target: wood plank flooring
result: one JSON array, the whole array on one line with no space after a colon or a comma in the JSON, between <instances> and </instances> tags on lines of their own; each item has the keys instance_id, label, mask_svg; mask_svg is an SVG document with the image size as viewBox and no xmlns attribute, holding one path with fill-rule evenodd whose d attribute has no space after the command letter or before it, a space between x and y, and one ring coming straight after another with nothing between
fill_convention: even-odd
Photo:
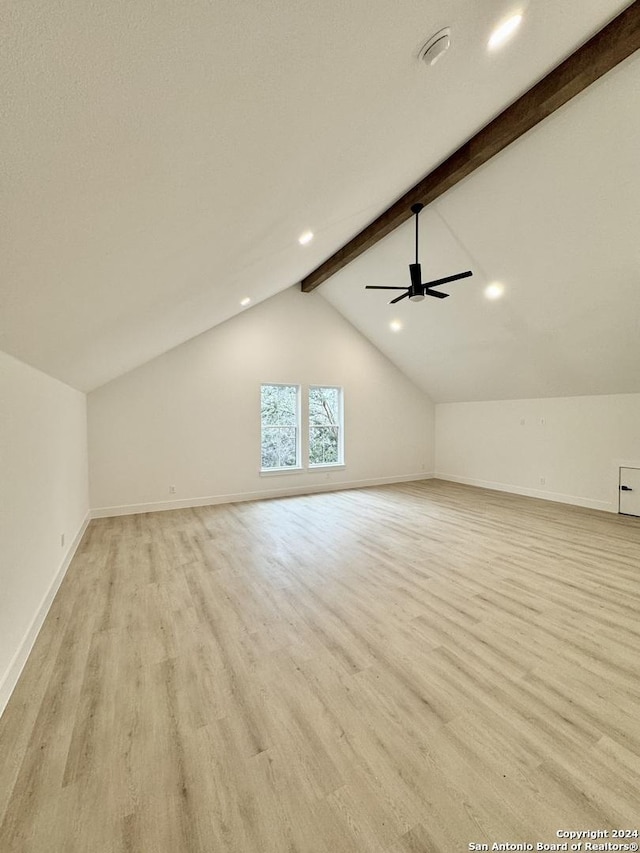
<instances>
[{"instance_id":1,"label":"wood plank flooring","mask_svg":"<svg viewBox=\"0 0 640 853\"><path fill-rule=\"evenodd\" d=\"M385 853L456 853L473 843L558 841L557 829L640 829L640 521L432 480L371 489L92 521L0 724L0 850L4 853Z\"/></svg>"}]
</instances>

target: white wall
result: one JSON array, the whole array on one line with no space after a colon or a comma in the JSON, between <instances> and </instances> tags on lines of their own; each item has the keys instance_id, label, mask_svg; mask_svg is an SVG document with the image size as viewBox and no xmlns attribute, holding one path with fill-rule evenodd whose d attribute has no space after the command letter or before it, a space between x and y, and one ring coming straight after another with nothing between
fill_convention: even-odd
<instances>
[{"instance_id":1,"label":"white wall","mask_svg":"<svg viewBox=\"0 0 640 853\"><path fill-rule=\"evenodd\" d=\"M640 464L640 394L616 395L441 404L436 405L436 472L440 478L617 512L617 466L626 462Z\"/></svg>"},{"instance_id":2,"label":"white wall","mask_svg":"<svg viewBox=\"0 0 640 853\"><path fill-rule=\"evenodd\" d=\"M0 714L6 704L83 529L88 512L86 396L0 351ZM60 544L64 532L65 546Z\"/></svg>"},{"instance_id":3,"label":"white wall","mask_svg":"<svg viewBox=\"0 0 640 853\"><path fill-rule=\"evenodd\" d=\"M433 470L433 406L430 400L318 294L302 294L296 286L283 292L89 394L88 400L91 507L96 515L238 499L405 478L430 474ZM343 385L345 397L345 469L260 476L260 384L266 382ZM175 496L168 493L171 484L176 486Z\"/></svg>"}]
</instances>

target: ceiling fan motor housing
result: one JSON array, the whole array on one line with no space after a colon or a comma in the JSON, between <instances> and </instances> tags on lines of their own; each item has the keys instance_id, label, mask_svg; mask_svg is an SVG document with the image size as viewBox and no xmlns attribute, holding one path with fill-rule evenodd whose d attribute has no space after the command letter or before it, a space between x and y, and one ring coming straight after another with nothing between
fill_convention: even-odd
<instances>
[{"instance_id":1,"label":"ceiling fan motor housing","mask_svg":"<svg viewBox=\"0 0 640 853\"><path fill-rule=\"evenodd\" d=\"M421 266L418 262L409 265L411 284L409 288L409 299L414 302L421 301L425 298L423 285L421 279Z\"/></svg>"}]
</instances>

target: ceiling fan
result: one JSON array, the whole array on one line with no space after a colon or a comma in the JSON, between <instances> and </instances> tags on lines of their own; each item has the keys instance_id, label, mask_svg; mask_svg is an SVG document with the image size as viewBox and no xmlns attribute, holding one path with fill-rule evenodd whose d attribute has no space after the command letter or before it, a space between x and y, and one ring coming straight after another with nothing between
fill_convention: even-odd
<instances>
[{"instance_id":1,"label":"ceiling fan","mask_svg":"<svg viewBox=\"0 0 640 853\"><path fill-rule=\"evenodd\" d=\"M408 287L376 286L367 285L365 289L405 290L403 294L391 300L389 304L394 304L407 297L413 302L422 301L427 295L441 299L450 295L431 289L437 286L472 276L472 271L466 271L442 278L423 283L422 278L418 252L418 216L424 205L420 203L412 205L411 210L415 217L415 263L409 265L411 283Z\"/></svg>"}]
</instances>

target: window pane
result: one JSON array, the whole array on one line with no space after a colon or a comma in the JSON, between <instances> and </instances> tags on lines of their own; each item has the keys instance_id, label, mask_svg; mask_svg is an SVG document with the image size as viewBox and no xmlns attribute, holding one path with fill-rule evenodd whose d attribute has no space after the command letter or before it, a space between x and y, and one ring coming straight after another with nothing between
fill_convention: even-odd
<instances>
[{"instance_id":1,"label":"window pane","mask_svg":"<svg viewBox=\"0 0 640 853\"><path fill-rule=\"evenodd\" d=\"M271 385L263 385L261 389L261 417L263 426L268 425L282 425L297 426L297 386Z\"/></svg>"},{"instance_id":2,"label":"window pane","mask_svg":"<svg viewBox=\"0 0 640 853\"><path fill-rule=\"evenodd\" d=\"M338 426L333 427L311 427L310 432L310 446L309 451L311 464L324 464L339 463L339 459Z\"/></svg>"},{"instance_id":3,"label":"window pane","mask_svg":"<svg viewBox=\"0 0 640 853\"><path fill-rule=\"evenodd\" d=\"M309 411L310 425L338 425L339 421L339 389L326 387L311 387L309 394Z\"/></svg>"}]
</instances>

